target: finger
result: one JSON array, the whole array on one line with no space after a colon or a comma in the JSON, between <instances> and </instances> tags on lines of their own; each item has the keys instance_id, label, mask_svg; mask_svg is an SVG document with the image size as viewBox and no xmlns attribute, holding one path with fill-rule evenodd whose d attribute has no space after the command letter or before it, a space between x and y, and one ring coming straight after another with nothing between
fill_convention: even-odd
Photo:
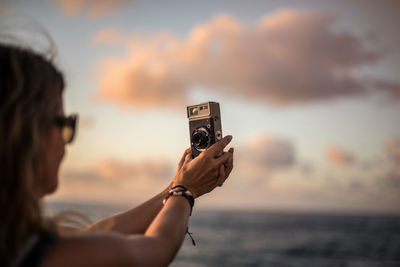
<instances>
[{"instance_id":1,"label":"finger","mask_svg":"<svg viewBox=\"0 0 400 267\"><path fill-rule=\"evenodd\" d=\"M228 165L225 171L226 173L225 181L228 178L233 168L233 155L228 161L227 165Z\"/></svg>"},{"instance_id":2,"label":"finger","mask_svg":"<svg viewBox=\"0 0 400 267\"><path fill-rule=\"evenodd\" d=\"M232 155L231 153L223 153L221 156L215 159L214 164L218 166L220 165L224 165Z\"/></svg>"},{"instance_id":3,"label":"finger","mask_svg":"<svg viewBox=\"0 0 400 267\"><path fill-rule=\"evenodd\" d=\"M231 153L231 157L230 157L225 165L226 167L226 178L228 177L233 168L233 155L234 149L233 147L229 149L228 152Z\"/></svg>"},{"instance_id":4,"label":"finger","mask_svg":"<svg viewBox=\"0 0 400 267\"><path fill-rule=\"evenodd\" d=\"M178 164L178 169L179 171L182 167L185 160L187 154L191 152L191 148L187 148L184 152Z\"/></svg>"},{"instance_id":5,"label":"finger","mask_svg":"<svg viewBox=\"0 0 400 267\"><path fill-rule=\"evenodd\" d=\"M231 172L233 168L233 154L230 159L228 161L228 171Z\"/></svg>"},{"instance_id":6,"label":"finger","mask_svg":"<svg viewBox=\"0 0 400 267\"><path fill-rule=\"evenodd\" d=\"M220 155L223 150L230 142L232 140L232 136L231 135L227 135L229 136L226 136L222 139L216 143L211 146L206 151L202 152L205 153L205 156L210 156L214 157Z\"/></svg>"},{"instance_id":7,"label":"finger","mask_svg":"<svg viewBox=\"0 0 400 267\"><path fill-rule=\"evenodd\" d=\"M221 165L219 171L219 175L217 183L218 186L222 186L222 185L225 180L225 166L223 165Z\"/></svg>"}]
</instances>

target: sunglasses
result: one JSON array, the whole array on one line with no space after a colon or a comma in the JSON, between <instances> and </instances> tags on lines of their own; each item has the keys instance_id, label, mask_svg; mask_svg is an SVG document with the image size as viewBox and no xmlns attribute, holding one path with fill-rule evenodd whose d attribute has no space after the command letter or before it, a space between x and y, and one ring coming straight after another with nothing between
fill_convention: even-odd
<instances>
[{"instance_id":1,"label":"sunglasses","mask_svg":"<svg viewBox=\"0 0 400 267\"><path fill-rule=\"evenodd\" d=\"M63 116L59 116L55 117L54 122L55 124L61 128L62 132L62 136L64 143L64 144L68 144L72 142L74 138L76 130L76 125L78 118L78 114L74 114L67 117Z\"/></svg>"}]
</instances>

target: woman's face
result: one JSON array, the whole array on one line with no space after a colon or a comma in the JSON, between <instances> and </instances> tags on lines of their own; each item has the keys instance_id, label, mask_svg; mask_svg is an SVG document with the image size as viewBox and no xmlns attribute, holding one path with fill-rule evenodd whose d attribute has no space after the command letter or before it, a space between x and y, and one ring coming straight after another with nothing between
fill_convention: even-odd
<instances>
[{"instance_id":1,"label":"woman's face","mask_svg":"<svg viewBox=\"0 0 400 267\"><path fill-rule=\"evenodd\" d=\"M65 151L65 147L62 136L62 131L60 127L55 124L53 124L50 129L49 134L45 137L44 160L44 172L43 181L41 185L40 192L41 197L53 193L57 189L58 183L58 176L60 164L64 156ZM59 116L64 116L64 111L62 103L62 98L63 97L59 96L58 107L59 107L54 117Z\"/></svg>"}]
</instances>

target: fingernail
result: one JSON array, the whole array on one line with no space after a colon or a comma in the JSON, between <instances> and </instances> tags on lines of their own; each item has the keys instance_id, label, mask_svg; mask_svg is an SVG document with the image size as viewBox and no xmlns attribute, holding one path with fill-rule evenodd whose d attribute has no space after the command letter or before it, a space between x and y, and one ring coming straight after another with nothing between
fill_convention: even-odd
<instances>
[{"instance_id":1,"label":"fingernail","mask_svg":"<svg viewBox=\"0 0 400 267\"><path fill-rule=\"evenodd\" d=\"M229 143L232 139L232 135L228 135L227 137L226 135L226 139Z\"/></svg>"}]
</instances>

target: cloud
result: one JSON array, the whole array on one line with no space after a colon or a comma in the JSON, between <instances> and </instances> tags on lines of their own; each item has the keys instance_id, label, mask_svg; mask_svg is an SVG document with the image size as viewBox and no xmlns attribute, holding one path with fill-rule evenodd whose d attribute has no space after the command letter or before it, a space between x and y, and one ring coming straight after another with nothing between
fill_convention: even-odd
<instances>
[{"instance_id":1,"label":"cloud","mask_svg":"<svg viewBox=\"0 0 400 267\"><path fill-rule=\"evenodd\" d=\"M53 0L62 10L65 15L70 16L82 13L90 17L95 18L107 16L121 10L126 6L135 1L131 0Z\"/></svg>"},{"instance_id":2,"label":"cloud","mask_svg":"<svg viewBox=\"0 0 400 267\"><path fill-rule=\"evenodd\" d=\"M375 81L375 82L374 86L380 89L388 95L390 100L395 101L399 101L400 99L400 84L397 83L392 81L387 81L384 80L380 81Z\"/></svg>"},{"instance_id":3,"label":"cloud","mask_svg":"<svg viewBox=\"0 0 400 267\"><path fill-rule=\"evenodd\" d=\"M55 199L72 199L82 201L96 201L103 202L108 200L121 203L130 203L134 201L141 201L165 188L174 177L176 166L165 159L147 159L131 161L110 158L101 160L86 168L82 169L68 168L61 173L61 179L59 191L55 195ZM229 178L233 181L234 187L241 189L246 188L250 189L255 187L262 191L271 176L275 173L289 169L296 164L295 148L292 142L284 138L263 133L252 136L244 145L235 149L235 167L231 176L238 176ZM237 177L246 177L239 179Z\"/></svg>"},{"instance_id":4,"label":"cloud","mask_svg":"<svg viewBox=\"0 0 400 267\"><path fill-rule=\"evenodd\" d=\"M252 136L252 137L243 144L235 148L234 163L234 172L239 177L247 177L235 182L238 188L251 188L256 187L261 189L265 187L273 176L277 173L293 169L297 164L295 147L291 141L281 137L265 133L259 133ZM298 164L299 169L303 167Z\"/></svg>"},{"instance_id":5,"label":"cloud","mask_svg":"<svg viewBox=\"0 0 400 267\"><path fill-rule=\"evenodd\" d=\"M386 147L386 151L389 158L396 162L400 163L400 140L394 140L387 142Z\"/></svg>"},{"instance_id":6,"label":"cloud","mask_svg":"<svg viewBox=\"0 0 400 267\"><path fill-rule=\"evenodd\" d=\"M93 117L87 116L79 116L78 122L79 126L79 129L91 129L95 125L95 121Z\"/></svg>"},{"instance_id":7,"label":"cloud","mask_svg":"<svg viewBox=\"0 0 400 267\"><path fill-rule=\"evenodd\" d=\"M343 165L350 165L354 162L354 158L352 154L346 151L339 147L332 145L327 149L326 154L329 160L334 163L336 164Z\"/></svg>"},{"instance_id":8,"label":"cloud","mask_svg":"<svg viewBox=\"0 0 400 267\"><path fill-rule=\"evenodd\" d=\"M133 201L142 201L147 197L159 192L167 186L174 177L175 171L175 167L170 165L167 160L161 159L135 161L131 162L112 159L104 159L83 170L72 169L66 170L61 173L61 180L60 187L54 198L59 199L65 199L83 201L89 201L129 203Z\"/></svg>"},{"instance_id":9,"label":"cloud","mask_svg":"<svg viewBox=\"0 0 400 267\"><path fill-rule=\"evenodd\" d=\"M290 167L294 165L295 161L295 150L293 144L287 140L282 138L259 134L251 138L251 139L245 149L247 156L245 156L255 164L263 166L270 170Z\"/></svg>"},{"instance_id":10,"label":"cloud","mask_svg":"<svg viewBox=\"0 0 400 267\"><path fill-rule=\"evenodd\" d=\"M398 212L400 177L399 167L386 166L385 162L371 170L366 170L362 168L330 168L328 173L313 163L298 157L293 141L282 137L264 133L254 135L242 145L236 146L234 168L230 178L225 182L224 186L201 199L196 205L211 208L256 208L322 210L330 209L382 211L386 209ZM166 159L131 161L112 159L105 159L95 163L89 168L84 170L70 169L63 172L59 191L51 198L55 200L125 204L140 203L159 192L167 186L173 177L176 165L171 165ZM349 164L349 153L334 146L335 151L335 158L339 164ZM252 192L238 202L236 196L244 192Z\"/></svg>"},{"instance_id":11,"label":"cloud","mask_svg":"<svg viewBox=\"0 0 400 267\"><path fill-rule=\"evenodd\" d=\"M389 170L382 178L376 181L379 186L399 190L400 188L400 168L396 168Z\"/></svg>"},{"instance_id":12,"label":"cloud","mask_svg":"<svg viewBox=\"0 0 400 267\"><path fill-rule=\"evenodd\" d=\"M122 43L126 43L130 41L132 39L128 36L120 33L114 29L112 28L106 28L99 31L92 37L92 41L97 44L116 45L118 45Z\"/></svg>"},{"instance_id":13,"label":"cloud","mask_svg":"<svg viewBox=\"0 0 400 267\"><path fill-rule=\"evenodd\" d=\"M129 178L134 179L139 179L143 178L148 179L155 180L172 179L174 169L165 161L160 159L156 160L147 160L139 162L133 162L129 163L113 160L108 159L100 162L96 165L96 171L99 176L104 179L108 179L117 180Z\"/></svg>"},{"instance_id":14,"label":"cloud","mask_svg":"<svg viewBox=\"0 0 400 267\"><path fill-rule=\"evenodd\" d=\"M170 33L165 33L149 36L130 35L108 28L98 32L93 38L94 43L106 45L121 45L126 53L121 57L109 56L99 62L100 75L98 98L124 106L145 107L164 105L171 106L184 104L192 87L199 86L249 100L258 100L270 105L304 104L310 102L325 101L341 97L367 96L371 89L385 91L390 95L396 94L399 85L382 80L377 82L359 77L359 72L362 68L378 61L383 57L383 53L366 50L360 38L349 32L334 29L336 20L332 15L293 10L282 10L266 15L253 25L245 25L233 17L225 14L218 15L210 21L193 27L186 39L180 39Z\"/></svg>"}]
</instances>

